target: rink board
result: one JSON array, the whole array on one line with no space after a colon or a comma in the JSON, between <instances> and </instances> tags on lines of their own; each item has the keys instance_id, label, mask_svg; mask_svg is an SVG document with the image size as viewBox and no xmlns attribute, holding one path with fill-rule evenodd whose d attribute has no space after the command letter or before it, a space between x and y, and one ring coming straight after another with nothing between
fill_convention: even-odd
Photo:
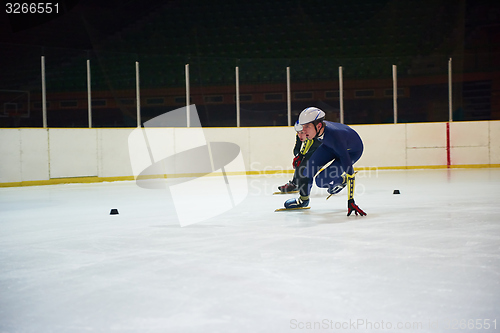
<instances>
[{"instance_id":1,"label":"rink board","mask_svg":"<svg viewBox=\"0 0 500 333\"><path fill-rule=\"evenodd\" d=\"M108 181L134 179L129 148L129 137L136 128L72 129L48 129L20 128L16 129L0 129L2 163L0 165L0 186L34 185L56 183L63 181ZM455 167L495 167L500 165L500 121L481 121L477 122L449 122L449 136L447 136L447 123L384 124L380 125L351 125L360 135L365 147L363 155L354 167L359 169L368 168L391 169ZM196 130L199 134L200 128L167 128L147 129L146 136L150 138L147 154L162 147L154 147L154 141L166 146L171 145L172 153L180 152L189 144L196 146L206 142L230 142L239 146L244 162L240 170L233 170L233 174L269 174L294 172L291 165L295 140L295 133L292 127L247 127L243 128L203 128L201 140L192 141ZM167 177L184 176L183 170L176 170ZM164 140L151 140L164 137Z\"/></svg>"}]
</instances>

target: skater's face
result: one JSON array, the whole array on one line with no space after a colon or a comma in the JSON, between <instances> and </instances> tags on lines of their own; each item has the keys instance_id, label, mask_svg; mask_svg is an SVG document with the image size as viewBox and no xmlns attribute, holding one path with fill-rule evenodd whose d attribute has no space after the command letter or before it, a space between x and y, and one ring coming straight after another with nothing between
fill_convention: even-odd
<instances>
[{"instance_id":1,"label":"skater's face","mask_svg":"<svg viewBox=\"0 0 500 333\"><path fill-rule=\"evenodd\" d=\"M299 136L300 141L304 141L308 138L306 138L306 133L305 135L304 131L299 131L301 132L297 132L298 138Z\"/></svg>"},{"instance_id":2,"label":"skater's face","mask_svg":"<svg viewBox=\"0 0 500 333\"><path fill-rule=\"evenodd\" d=\"M303 125L303 130L302 130L305 134L308 140L309 139L313 139L320 130L322 125L320 123L315 125L312 123L308 123Z\"/></svg>"}]
</instances>

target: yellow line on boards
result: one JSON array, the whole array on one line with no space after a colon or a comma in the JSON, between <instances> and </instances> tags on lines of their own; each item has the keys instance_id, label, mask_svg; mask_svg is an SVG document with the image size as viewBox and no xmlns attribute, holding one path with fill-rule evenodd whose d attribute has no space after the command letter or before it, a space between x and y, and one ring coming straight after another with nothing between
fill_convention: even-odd
<instances>
[{"instance_id":1,"label":"yellow line on boards","mask_svg":"<svg viewBox=\"0 0 500 333\"><path fill-rule=\"evenodd\" d=\"M134 176L121 176L117 177L80 177L56 178L45 180L41 180L0 183L0 187L11 187L34 186L65 184L86 183L114 182L117 181L132 181L136 179ZM356 171L385 170L406 170L429 169L447 169L447 165L432 165L430 166L368 166L355 168ZM141 176L137 179L150 179L173 178L194 178L210 176L223 176L223 172L214 172L209 174L199 173L171 174L166 174ZM292 170L270 170L256 171L226 172L225 174L229 176L256 175L271 175L290 174L294 172L293 168ZM466 165L451 165L449 169L484 168L500 168L500 164L471 164Z\"/></svg>"},{"instance_id":2,"label":"yellow line on boards","mask_svg":"<svg viewBox=\"0 0 500 333\"><path fill-rule=\"evenodd\" d=\"M46 180L24 181L18 182L14 182L0 183L0 187L10 187L31 186L54 185L61 184L84 183L114 182L115 181L128 181L136 179L132 176L125 176L121 177L79 177L59 178L55 178Z\"/></svg>"}]
</instances>

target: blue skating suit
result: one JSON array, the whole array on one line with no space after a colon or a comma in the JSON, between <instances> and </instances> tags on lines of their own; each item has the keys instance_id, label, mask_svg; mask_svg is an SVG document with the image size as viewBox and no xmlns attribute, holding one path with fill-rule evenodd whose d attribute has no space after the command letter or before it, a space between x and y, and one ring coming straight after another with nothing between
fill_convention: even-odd
<instances>
[{"instance_id":1,"label":"blue skating suit","mask_svg":"<svg viewBox=\"0 0 500 333\"><path fill-rule=\"evenodd\" d=\"M333 122L325 121L325 129L322 137L318 139L323 143L317 148L301 171L305 177L299 177L299 186L301 196L308 196L312 187L312 181L315 174L327 163L334 160L327 168L317 175L316 180L317 186L323 188L334 187L343 183L342 173L353 174L353 165L361 157L363 150L363 143L356 131L346 125Z\"/></svg>"}]
</instances>

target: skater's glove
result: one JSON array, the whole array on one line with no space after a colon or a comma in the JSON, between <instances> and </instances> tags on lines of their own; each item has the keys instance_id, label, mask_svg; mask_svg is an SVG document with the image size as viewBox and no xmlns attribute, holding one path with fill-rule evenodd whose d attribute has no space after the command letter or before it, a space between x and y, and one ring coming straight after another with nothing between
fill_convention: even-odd
<instances>
[{"instance_id":1,"label":"skater's glove","mask_svg":"<svg viewBox=\"0 0 500 333\"><path fill-rule=\"evenodd\" d=\"M350 216L352 212L355 212L355 215L359 215L358 214L362 216L366 216L367 214L355 204L354 199L350 199L349 201L348 199L348 211L347 216Z\"/></svg>"},{"instance_id":2,"label":"skater's glove","mask_svg":"<svg viewBox=\"0 0 500 333\"><path fill-rule=\"evenodd\" d=\"M303 159L304 155L303 155L299 153L298 156L297 154L293 160L292 164L294 169L300 166L301 162Z\"/></svg>"}]
</instances>

